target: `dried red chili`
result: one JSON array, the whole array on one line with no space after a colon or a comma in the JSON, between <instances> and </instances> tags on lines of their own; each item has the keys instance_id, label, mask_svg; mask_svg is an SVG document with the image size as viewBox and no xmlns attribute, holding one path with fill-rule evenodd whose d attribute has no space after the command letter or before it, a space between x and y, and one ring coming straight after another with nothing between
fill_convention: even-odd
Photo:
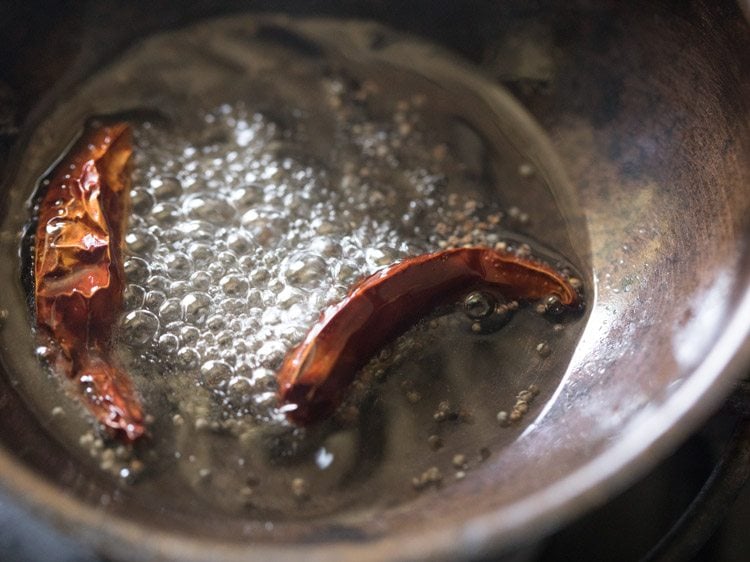
<instances>
[{"instance_id":1,"label":"dried red chili","mask_svg":"<svg viewBox=\"0 0 750 562\"><path fill-rule=\"evenodd\" d=\"M450 302L476 288L491 287L510 299L529 301L555 296L563 306L573 308L579 304L579 294L564 276L547 265L509 253L481 247L469 247L448 250L407 259L372 275L354 287L344 300L324 312L301 344L288 354L278 374L279 398L290 420L299 425L307 425L330 415L338 405L357 372L379 349L437 306Z\"/></svg>"},{"instance_id":2,"label":"dried red chili","mask_svg":"<svg viewBox=\"0 0 750 562\"><path fill-rule=\"evenodd\" d=\"M129 378L113 361L110 350L112 329L122 308L124 280L123 262L121 253L129 201L129 162L132 151L131 131L127 123L119 122L110 124L91 124L45 181L46 189L39 203L34 251L34 294L38 329L53 339L53 368L79 384L84 403L100 423L129 440L135 440L145 432L143 411Z\"/></svg>"}]
</instances>

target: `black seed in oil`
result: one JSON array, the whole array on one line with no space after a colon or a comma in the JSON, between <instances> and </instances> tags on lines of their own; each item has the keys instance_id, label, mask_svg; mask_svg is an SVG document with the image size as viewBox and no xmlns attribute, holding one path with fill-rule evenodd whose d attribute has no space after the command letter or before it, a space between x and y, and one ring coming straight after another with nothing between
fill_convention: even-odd
<instances>
[{"instance_id":1,"label":"black seed in oil","mask_svg":"<svg viewBox=\"0 0 750 562\"><path fill-rule=\"evenodd\" d=\"M543 300L544 307L544 311L548 314L553 315L558 315L562 313L565 308L562 303L559 297L555 295L550 295Z\"/></svg>"}]
</instances>

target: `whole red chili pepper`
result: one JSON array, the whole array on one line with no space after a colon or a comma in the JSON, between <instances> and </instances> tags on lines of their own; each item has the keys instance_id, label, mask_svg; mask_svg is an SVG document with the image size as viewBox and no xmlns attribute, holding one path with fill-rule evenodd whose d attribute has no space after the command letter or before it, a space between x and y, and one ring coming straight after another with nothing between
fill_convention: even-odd
<instances>
[{"instance_id":1,"label":"whole red chili pepper","mask_svg":"<svg viewBox=\"0 0 750 562\"><path fill-rule=\"evenodd\" d=\"M579 305L579 295L565 277L547 265L509 253L481 247L468 247L448 250L407 259L374 274L355 286L341 302L325 311L300 345L288 354L277 376L280 401L290 420L299 425L307 425L329 416L339 404L356 374L379 349L437 306L451 302L477 288L491 287L510 299L529 301L554 295L565 308Z\"/></svg>"},{"instance_id":2,"label":"whole red chili pepper","mask_svg":"<svg viewBox=\"0 0 750 562\"><path fill-rule=\"evenodd\" d=\"M145 432L143 411L128 376L115 365L110 353L110 340L113 327L122 308L124 280L123 262L121 253L129 201L129 161L132 151L131 130L125 122L108 124L92 124L62 159L42 185L46 189L39 203L34 250L34 291L37 327L53 340L53 368L78 383L85 404L99 422L130 440L135 440Z\"/></svg>"}]
</instances>

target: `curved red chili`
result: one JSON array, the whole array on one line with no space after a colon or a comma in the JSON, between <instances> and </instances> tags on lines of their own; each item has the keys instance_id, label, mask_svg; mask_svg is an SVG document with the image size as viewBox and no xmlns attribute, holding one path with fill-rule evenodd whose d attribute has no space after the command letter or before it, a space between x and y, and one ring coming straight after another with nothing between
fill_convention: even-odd
<instances>
[{"instance_id":1,"label":"curved red chili","mask_svg":"<svg viewBox=\"0 0 750 562\"><path fill-rule=\"evenodd\" d=\"M53 340L53 367L79 384L85 404L99 422L131 441L145 432L143 411L128 376L115 365L109 351L112 328L122 307L124 275L121 251L129 199L129 160L132 152L131 131L126 123L119 122L115 124L90 126L54 169L46 181L46 190L39 203L34 252L34 291L37 326Z\"/></svg>"},{"instance_id":2,"label":"curved red chili","mask_svg":"<svg viewBox=\"0 0 750 562\"><path fill-rule=\"evenodd\" d=\"M564 276L547 265L509 253L481 247L468 247L448 250L407 259L374 274L355 286L341 302L325 311L301 344L288 354L277 376L280 401L290 420L299 425L307 425L330 415L339 404L347 388L357 373L379 349L437 306L450 302L476 288L489 287L497 289L507 298L527 301L540 299L553 295L566 307L576 307L580 296Z\"/></svg>"}]
</instances>

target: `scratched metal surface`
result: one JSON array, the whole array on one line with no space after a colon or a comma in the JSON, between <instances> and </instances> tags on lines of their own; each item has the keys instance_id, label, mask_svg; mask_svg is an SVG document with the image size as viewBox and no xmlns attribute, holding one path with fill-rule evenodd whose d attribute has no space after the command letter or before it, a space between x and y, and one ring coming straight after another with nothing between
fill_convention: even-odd
<instances>
[{"instance_id":1,"label":"scratched metal surface","mask_svg":"<svg viewBox=\"0 0 750 562\"><path fill-rule=\"evenodd\" d=\"M379 19L437 40L451 48L510 88L547 131L581 199L581 218L591 237L591 263L598 291L587 329L562 383L534 424L496 459L463 483L392 512L374 514L385 533L362 542L342 540L335 529L300 547L257 544L252 549L260 555L282 557L303 551L321 559L355 554L372 558L469 555L538 536L604 499L660 459L721 402L748 356L746 340L750 315L748 237L750 150L748 28L732 2L580 2L576 4L549 2L470 3L448 7L398 6L383 2L347 5L343 12ZM95 475L86 474L44 435L10 388L3 389L4 428L0 436L8 452L2 456L6 486L27 491L27 501L61 524L77 523L76 535L118 557L148 556L160 548L171 556L199 559L208 552L227 559L246 557L246 546L180 535L181 521L162 517L147 506L126 503L110 510L90 509L101 493ZM96 29L84 35L95 50L75 45L75 33L46 38L59 44L52 63L40 43L36 71L25 82L19 69L2 78L17 102L16 118L25 115L71 55L84 68L118 47L116 22L126 20L142 31L221 10L213 2L178 13L154 3L147 12L104 2L88 11L82 21L63 9L59 14L70 30L97 21ZM77 475L76 499L57 493L54 474ZM301 11L331 10L313 2ZM296 7L282 2L273 9ZM3 142L12 145L12 131Z\"/></svg>"}]
</instances>

